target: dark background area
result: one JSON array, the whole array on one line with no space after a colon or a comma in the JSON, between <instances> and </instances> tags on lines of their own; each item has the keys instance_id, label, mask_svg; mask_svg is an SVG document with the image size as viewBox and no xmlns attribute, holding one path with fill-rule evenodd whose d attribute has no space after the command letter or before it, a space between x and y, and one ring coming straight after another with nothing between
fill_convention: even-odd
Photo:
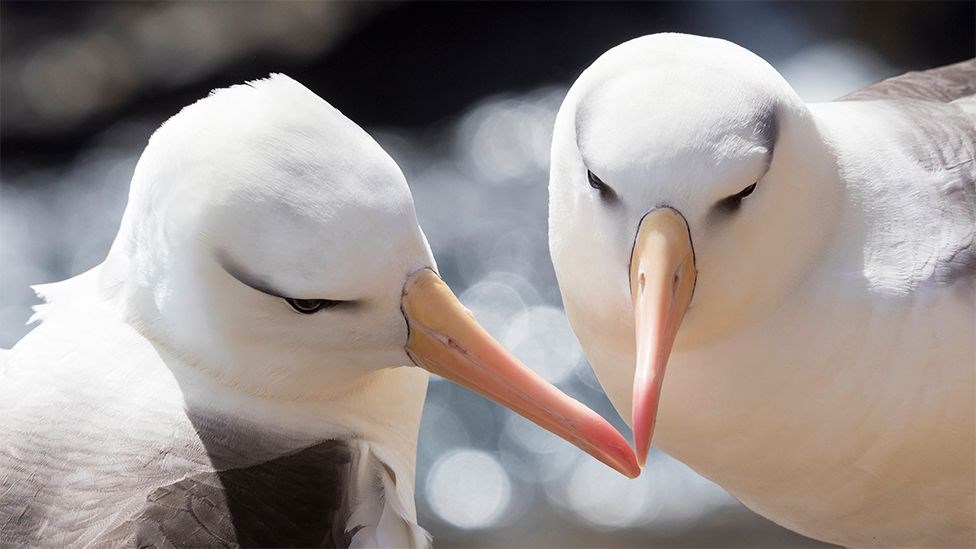
<instances>
[{"instance_id":1,"label":"dark background area","mask_svg":"<svg viewBox=\"0 0 976 549\"><path fill-rule=\"evenodd\" d=\"M862 43L879 54L893 67L923 69L968 58L973 54L975 2L954 2L570 2L414 3L370 2L344 3L350 15L345 28L333 30L335 42L310 55L297 55L268 46L225 60L181 82L138 82L112 106L88 112L66 124L44 128L44 117L23 116L10 110L22 108L15 74L4 73L1 134L3 163L31 158L65 162L86 141L121 118L137 116L166 116L214 89L266 75L270 71L286 72L332 102L363 126L425 127L457 113L480 98L504 91L526 90L548 84L570 82L602 52L628 39L656 32L684 32L723 37L769 58L793 51L814 40L842 39ZM135 20L144 12L164 7L157 3L75 2L7 2L1 5L0 63L5 69L38 48L65 35L119 31L124 22L104 26L111 13L123 9ZM212 24L220 25L219 13L249 10L249 3L224 2L212 5L218 16ZM172 39L176 44L185 32L173 28ZM246 31L230 35L231 39L248 40ZM73 80L67 78L54 84L70 88ZM121 38L122 46L139 40Z\"/></svg>"},{"instance_id":2,"label":"dark background area","mask_svg":"<svg viewBox=\"0 0 976 549\"><path fill-rule=\"evenodd\" d=\"M3 2L0 6L0 346L10 347L30 329L25 323L36 300L28 285L60 280L83 272L102 261L117 229L134 164L152 131L184 106L219 88L281 72L296 78L369 131L400 164L414 192L418 213L444 277L489 330L529 365L627 431L593 377L566 322L548 255L546 232L548 146L554 115L569 84L601 53L625 40L660 31L684 32L728 38L766 58L808 100L828 100L885 77L971 58L976 47L976 2L579 2L567 3L179 2ZM418 512L439 546L493 546L497 547L800 546L818 545L755 516L714 485L658 451L639 481L627 481L514 415L448 383L433 380L421 430L417 483Z\"/></svg>"}]
</instances>

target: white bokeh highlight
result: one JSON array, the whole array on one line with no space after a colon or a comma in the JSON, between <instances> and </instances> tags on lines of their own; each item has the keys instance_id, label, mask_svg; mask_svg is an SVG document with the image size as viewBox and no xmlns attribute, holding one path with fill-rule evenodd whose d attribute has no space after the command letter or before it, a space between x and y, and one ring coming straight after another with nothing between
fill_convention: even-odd
<instances>
[{"instance_id":1,"label":"white bokeh highlight","mask_svg":"<svg viewBox=\"0 0 976 549\"><path fill-rule=\"evenodd\" d=\"M502 518L511 498L512 487L508 475L495 457L483 451L464 449L445 454L434 463L427 481L427 493L430 498L432 508L439 518L457 527L467 529L483 529L491 526Z\"/></svg>"},{"instance_id":2,"label":"white bokeh highlight","mask_svg":"<svg viewBox=\"0 0 976 549\"><path fill-rule=\"evenodd\" d=\"M553 306L541 305L524 309L512 317L503 337L502 341L509 350L534 370L553 383L562 383L571 377L582 356L582 351L563 310Z\"/></svg>"}]
</instances>

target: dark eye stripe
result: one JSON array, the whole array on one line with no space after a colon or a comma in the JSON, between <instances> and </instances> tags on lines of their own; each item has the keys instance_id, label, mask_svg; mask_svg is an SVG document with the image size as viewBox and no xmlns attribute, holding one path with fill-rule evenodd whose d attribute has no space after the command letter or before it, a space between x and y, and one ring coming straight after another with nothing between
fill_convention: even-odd
<instances>
[{"instance_id":1,"label":"dark eye stripe","mask_svg":"<svg viewBox=\"0 0 976 549\"><path fill-rule=\"evenodd\" d=\"M605 201L615 201L617 198L615 191L589 170L587 170L587 177L591 187L599 191L601 199Z\"/></svg>"},{"instance_id":2,"label":"dark eye stripe","mask_svg":"<svg viewBox=\"0 0 976 549\"><path fill-rule=\"evenodd\" d=\"M755 182L748 186L741 191L735 195L732 195L740 201L744 198L752 194L755 189L757 185L757 182Z\"/></svg>"},{"instance_id":3,"label":"dark eye stripe","mask_svg":"<svg viewBox=\"0 0 976 549\"><path fill-rule=\"evenodd\" d=\"M342 301L322 299L306 299L284 298L284 299L292 309L301 314L312 314L324 309L332 308L341 303Z\"/></svg>"},{"instance_id":4,"label":"dark eye stripe","mask_svg":"<svg viewBox=\"0 0 976 549\"><path fill-rule=\"evenodd\" d=\"M757 186L757 182L754 182L737 193L722 199L717 202L714 207L714 209L730 213L737 211L740 207L744 199L752 194L755 190Z\"/></svg>"}]
</instances>

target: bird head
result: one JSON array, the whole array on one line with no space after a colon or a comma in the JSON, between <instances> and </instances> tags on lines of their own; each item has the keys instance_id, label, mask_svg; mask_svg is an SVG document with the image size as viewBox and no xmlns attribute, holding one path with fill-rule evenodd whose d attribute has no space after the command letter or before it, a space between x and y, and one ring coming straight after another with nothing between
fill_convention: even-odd
<instances>
[{"instance_id":1,"label":"bird head","mask_svg":"<svg viewBox=\"0 0 976 549\"><path fill-rule=\"evenodd\" d=\"M654 426L664 373L673 344L689 348L729 335L739 325L772 306L800 272L816 224L805 201L822 200L811 188L826 172L806 107L780 75L757 55L723 40L663 33L639 38L609 50L583 73L568 92L557 117L552 148L550 191L550 249L569 318L603 384L620 411L630 409L639 462L644 463Z\"/></svg>"},{"instance_id":2,"label":"bird head","mask_svg":"<svg viewBox=\"0 0 976 549\"><path fill-rule=\"evenodd\" d=\"M481 328L437 274L431 251L419 226L409 188L396 163L366 132L301 84L280 74L267 79L222 90L182 110L155 132L137 166L121 228L108 260L106 288L118 295L131 324L173 354L233 387L277 399L333 399L382 369L418 366L467 386L519 412L630 476L639 471L627 443L607 422L530 371Z\"/></svg>"}]
</instances>

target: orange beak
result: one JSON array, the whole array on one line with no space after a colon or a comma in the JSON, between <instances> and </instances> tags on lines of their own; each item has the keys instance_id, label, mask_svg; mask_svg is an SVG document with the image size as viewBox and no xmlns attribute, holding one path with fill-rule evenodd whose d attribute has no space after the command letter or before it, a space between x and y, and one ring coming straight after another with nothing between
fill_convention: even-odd
<instances>
[{"instance_id":1,"label":"orange beak","mask_svg":"<svg viewBox=\"0 0 976 549\"><path fill-rule=\"evenodd\" d=\"M632 297L634 305L637 348L635 377L633 387L632 425L637 459L641 466L645 465L655 424L664 374L674 340L692 297L697 275L693 248L687 223L679 212L669 207L661 207L653 210L645 215L640 224L633 248L630 271Z\"/></svg>"},{"instance_id":2,"label":"orange beak","mask_svg":"<svg viewBox=\"0 0 976 549\"><path fill-rule=\"evenodd\" d=\"M404 287L401 305L409 330L406 352L417 365L500 403L566 440L628 477L635 478L640 472L635 456L625 438L603 418L582 404L563 393L531 370L506 350L480 326L436 273L429 269L422 269L409 276Z\"/></svg>"}]
</instances>

